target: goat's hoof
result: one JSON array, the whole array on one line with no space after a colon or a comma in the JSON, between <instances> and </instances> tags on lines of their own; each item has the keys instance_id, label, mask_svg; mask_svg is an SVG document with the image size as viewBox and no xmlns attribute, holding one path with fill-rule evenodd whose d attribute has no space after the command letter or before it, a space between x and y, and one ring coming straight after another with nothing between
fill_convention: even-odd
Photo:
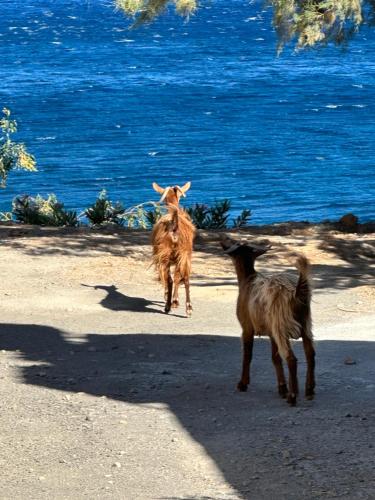
<instances>
[{"instance_id":1,"label":"goat's hoof","mask_svg":"<svg viewBox=\"0 0 375 500\"><path fill-rule=\"evenodd\" d=\"M307 400L313 400L315 395L314 388L310 387L305 389L305 396Z\"/></svg>"},{"instance_id":2,"label":"goat's hoof","mask_svg":"<svg viewBox=\"0 0 375 500\"><path fill-rule=\"evenodd\" d=\"M171 308L169 305L166 305L164 309L164 312L167 314L170 312Z\"/></svg>"},{"instance_id":3,"label":"goat's hoof","mask_svg":"<svg viewBox=\"0 0 375 500\"><path fill-rule=\"evenodd\" d=\"M246 384L241 381L239 382L238 382L237 386L237 390L241 392L246 392L248 387L248 384Z\"/></svg>"},{"instance_id":4,"label":"goat's hoof","mask_svg":"<svg viewBox=\"0 0 375 500\"><path fill-rule=\"evenodd\" d=\"M280 384L278 387L278 392L281 398L285 399L287 397L288 391L286 384Z\"/></svg>"},{"instance_id":5,"label":"goat's hoof","mask_svg":"<svg viewBox=\"0 0 375 500\"><path fill-rule=\"evenodd\" d=\"M173 300L172 303L171 307L174 308L178 308L179 306L179 301L177 300Z\"/></svg>"},{"instance_id":6,"label":"goat's hoof","mask_svg":"<svg viewBox=\"0 0 375 500\"><path fill-rule=\"evenodd\" d=\"M188 304L186 307L186 313L187 317L191 317L193 309L191 304Z\"/></svg>"},{"instance_id":7,"label":"goat's hoof","mask_svg":"<svg viewBox=\"0 0 375 500\"><path fill-rule=\"evenodd\" d=\"M287 397L287 401L290 406L296 406L297 399L297 395L292 393L289 393Z\"/></svg>"}]
</instances>

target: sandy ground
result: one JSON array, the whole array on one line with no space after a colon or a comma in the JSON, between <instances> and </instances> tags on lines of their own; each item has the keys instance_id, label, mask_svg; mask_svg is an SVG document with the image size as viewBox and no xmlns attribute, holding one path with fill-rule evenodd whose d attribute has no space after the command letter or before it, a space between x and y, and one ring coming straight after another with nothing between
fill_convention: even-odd
<instances>
[{"instance_id":1,"label":"sandy ground","mask_svg":"<svg viewBox=\"0 0 375 500\"><path fill-rule=\"evenodd\" d=\"M247 394L234 391L240 369L240 330L235 316L236 282L230 260L220 254L218 235L201 232L197 238L192 281L193 318L185 319L183 306L168 316L163 314L162 293L149 266L150 252L148 232L37 229L17 226L0 226L1 311L0 346L0 499L8 499L250 499L375 499L374 421L375 413L375 347L374 234L342 234L324 227L298 226L246 231L237 237L273 242L273 251L259 260L259 268L268 271L288 268L288 251L301 249L312 259L315 289L313 307L317 356L317 399L306 402L302 393L295 409L278 398L268 340L257 338L252 367L252 384ZM300 343L296 342L301 387L306 365Z\"/></svg>"}]
</instances>

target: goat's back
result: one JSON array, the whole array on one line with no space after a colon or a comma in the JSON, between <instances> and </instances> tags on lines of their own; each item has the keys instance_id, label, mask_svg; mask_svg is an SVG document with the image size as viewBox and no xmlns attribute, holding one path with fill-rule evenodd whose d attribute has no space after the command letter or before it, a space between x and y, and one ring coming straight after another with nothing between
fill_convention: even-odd
<instances>
[{"instance_id":1,"label":"goat's back","mask_svg":"<svg viewBox=\"0 0 375 500\"><path fill-rule=\"evenodd\" d=\"M170 264L178 266L183 277L190 275L191 263L191 258L195 233L195 228L188 214L184 211L180 209L175 209L176 211L168 213L160 218L154 227L152 233L153 261L157 269L164 265Z\"/></svg>"},{"instance_id":2,"label":"goat's back","mask_svg":"<svg viewBox=\"0 0 375 500\"><path fill-rule=\"evenodd\" d=\"M240 323L249 326L257 335L269 335L280 341L278 345L281 343L285 345L285 340L292 338L296 339L301 337L301 324L297 312L299 305L296 296L296 287L297 283L294 277L286 273L271 276L267 277L259 273L244 283L240 288L237 311Z\"/></svg>"}]
</instances>

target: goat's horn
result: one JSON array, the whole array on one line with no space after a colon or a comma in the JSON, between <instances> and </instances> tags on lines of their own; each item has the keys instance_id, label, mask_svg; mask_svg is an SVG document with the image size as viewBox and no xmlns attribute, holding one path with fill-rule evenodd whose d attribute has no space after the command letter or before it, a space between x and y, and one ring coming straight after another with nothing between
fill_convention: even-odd
<instances>
[{"instance_id":1,"label":"goat's horn","mask_svg":"<svg viewBox=\"0 0 375 500\"><path fill-rule=\"evenodd\" d=\"M225 250L224 249L224 253L229 254L240 247L241 245L242 244L235 242L237 243L235 243L229 248Z\"/></svg>"},{"instance_id":2,"label":"goat's horn","mask_svg":"<svg viewBox=\"0 0 375 500\"><path fill-rule=\"evenodd\" d=\"M170 186L169 186L165 188L164 191L164 192L160 200L160 203L162 203L165 199L167 195L169 190L170 190Z\"/></svg>"}]
</instances>

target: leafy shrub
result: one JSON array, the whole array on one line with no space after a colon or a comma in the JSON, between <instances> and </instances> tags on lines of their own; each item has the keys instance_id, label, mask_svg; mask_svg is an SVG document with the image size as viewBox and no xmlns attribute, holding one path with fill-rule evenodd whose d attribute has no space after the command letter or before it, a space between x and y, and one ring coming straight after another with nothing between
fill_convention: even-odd
<instances>
[{"instance_id":1,"label":"leafy shrub","mask_svg":"<svg viewBox=\"0 0 375 500\"><path fill-rule=\"evenodd\" d=\"M31 171L36 171L36 162L34 156L29 153L23 143L18 143L11 140L11 135L17 132L17 122L10 118L11 112L6 108L2 109L3 116L0 120L0 129L1 133L0 138L0 187L5 187L9 172L13 169L21 169Z\"/></svg>"},{"instance_id":2,"label":"leafy shrub","mask_svg":"<svg viewBox=\"0 0 375 500\"><path fill-rule=\"evenodd\" d=\"M211 229L222 229L227 227L229 216L229 211L231 207L231 203L229 199L225 199L221 201L216 201L214 205L210 209L208 215L208 224Z\"/></svg>"},{"instance_id":3,"label":"leafy shrub","mask_svg":"<svg viewBox=\"0 0 375 500\"><path fill-rule=\"evenodd\" d=\"M119 202L114 203L109 199L105 190L102 190L92 206L85 210L84 214L88 219L90 224L94 226L109 224L116 224L129 227L141 229L146 229L153 226L163 213L163 208L157 203L151 202L147 202L125 209L123 205ZM147 205L151 205L152 209L147 210Z\"/></svg>"},{"instance_id":4,"label":"leafy shrub","mask_svg":"<svg viewBox=\"0 0 375 500\"><path fill-rule=\"evenodd\" d=\"M50 194L46 199L39 195L35 197L28 195L19 196L14 199L12 205L12 213L16 220L28 224L52 226L77 226L79 223L76 211L68 211L64 209L64 205L58 201L54 194Z\"/></svg>"},{"instance_id":5,"label":"leafy shrub","mask_svg":"<svg viewBox=\"0 0 375 500\"><path fill-rule=\"evenodd\" d=\"M145 216L148 226L153 227L157 221L161 218L164 212L161 205L155 203L153 209L151 210L146 211Z\"/></svg>"},{"instance_id":6,"label":"leafy shrub","mask_svg":"<svg viewBox=\"0 0 375 500\"><path fill-rule=\"evenodd\" d=\"M76 211L68 211L64 209L64 205L58 201L55 195L51 193L46 199L39 195L35 197L25 195L16 197L13 201L12 213L0 213L0 220L5 221L12 220L12 216L19 222L37 225L54 226L78 226L81 218L86 218L91 226L99 226L109 224L113 224L140 229L150 229L167 211L167 207L163 204L152 202L147 202L125 209L122 203L118 202L114 203L109 199L106 191L102 190L93 204L77 217ZM229 213L231 206L230 200L226 199L220 201L216 201L212 207L202 204L196 204L186 209L197 229L224 229L229 227ZM251 210L243 210L239 216L232 220L232 227L241 228L246 226L251 216Z\"/></svg>"},{"instance_id":7,"label":"leafy shrub","mask_svg":"<svg viewBox=\"0 0 375 500\"><path fill-rule=\"evenodd\" d=\"M208 228L208 222L207 218L210 211L210 209L207 205L203 204L198 204L198 203L190 207L189 206L186 210L195 226L199 229L203 229Z\"/></svg>"},{"instance_id":8,"label":"leafy shrub","mask_svg":"<svg viewBox=\"0 0 375 500\"><path fill-rule=\"evenodd\" d=\"M7 222L12 221L12 212L0 212L0 222Z\"/></svg>"},{"instance_id":9,"label":"leafy shrub","mask_svg":"<svg viewBox=\"0 0 375 500\"><path fill-rule=\"evenodd\" d=\"M230 200L224 199L225 200L215 202L212 207L202 204L196 204L193 206L186 209L191 218L195 226L199 229L223 229L228 227L229 213L231 206ZM243 210L241 214L235 219L233 219L233 227L238 228L243 227L247 225L251 215L251 210Z\"/></svg>"},{"instance_id":10,"label":"leafy shrub","mask_svg":"<svg viewBox=\"0 0 375 500\"><path fill-rule=\"evenodd\" d=\"M114 204L108 198L106 190L102 190L99 194L98 198L95 200L94 204L85 210L84 214L87 218L89 220L90 224L94 226L106 224L117 224L122 225L123 221L120 217L124 214L125 210L123 206L119 201Z\"/></svg>"},{"instance_id":11,"label":"leafy shrub","mask_svg":"<svg viewBox=\"0 0 375 500\"><path fill-rule=\"evenodd\" d=\"M251 216L251 211L247 209L244 209L239 216L236 217L238 218L233 219L233 227L236 228L242 228L247 226Z\"/></svg>"},{"instance_id":12,"label":"leafy shrub","mask_svg":"<svg viewBox=\"0 0 375 500\"><path fill-rule=\"evenodd\" d=\"M153 226L166 211L167 210L165 206L154 202L149 201L144 203L137 205L126 210L122 216L123 221L126 226L135 228L140 229L147 229ZM151 206L152 209L147 210L146 206Z\"/></svg>"}]
</instances>

